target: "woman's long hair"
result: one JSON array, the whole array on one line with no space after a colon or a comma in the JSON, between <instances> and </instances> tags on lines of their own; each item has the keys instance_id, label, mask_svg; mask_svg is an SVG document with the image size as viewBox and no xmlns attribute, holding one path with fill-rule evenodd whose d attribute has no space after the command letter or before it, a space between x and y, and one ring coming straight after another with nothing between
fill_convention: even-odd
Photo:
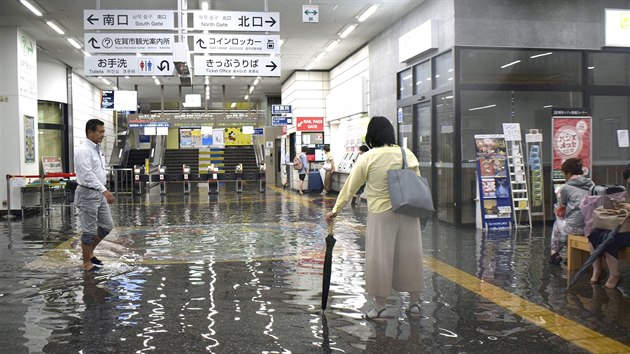
<instances>
[{"instance_id":1,"label":"woman's long hair","mask_svg":"<svg viewBox=\"0 0 630 354\"><path fill-rule=\"evenodd\" d=\"M367 145L371 148L380 147L388 145L394 145L396 141L394 129L390 121L386 118L382 116L373 116L368 125L365 139Z\"/></svg>"}]
</instances>

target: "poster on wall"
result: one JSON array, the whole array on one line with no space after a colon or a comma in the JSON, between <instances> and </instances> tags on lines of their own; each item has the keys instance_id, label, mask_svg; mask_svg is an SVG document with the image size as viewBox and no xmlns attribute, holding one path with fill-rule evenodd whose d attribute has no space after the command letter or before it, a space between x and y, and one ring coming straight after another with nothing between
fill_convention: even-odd
<instances>
[{"instance_id":1,"label":"poster on wall","mask_svg":"<svg viewBox=\"0 0 630 354\"><path fill-rule=\"evenodd\" d=\"M24 133L25 159L25 163L34 163L35 161L34 124L34 117L28 116L24 116Z\"/></svg>"},{"instance_id":2,"label":"poster on wall","mask_svg":"<svg viewBox=\"0 0 630 354\"><path fill-rule=\"evenodd\" d=\"M237 146L248 145L252 145L252 135L243 133L242 127L233 127L231 128L225 128L225 145Z\"/></svg>"},{"instance_id":3,"label":"poster on wall","mask_svg":"<svg viewBox=\"0 0 630 354\"><path fill-rule=\"evenodd\" d=\"M508 177L508 166L506 141L504 135L500 134L491 134L487 135L474 135L477 161L477 173L480 201L480 207L482 224L488 229L502 229L511 227L512 217L512 202L510 181Z\"/></svg>"},{"instance_id":4,"label":"poster on wall","mask_svg":"<svg viewBox=\"0 0 630 354\"><path fill-rule=\"evenodd\" d=\"M42 166L44 174L53 173L62 173L63 171L61 158L57 156L44 156L46 157L42 157Z\"/></svg>"},{"instance_id":5,"label":"poster on wall","mask_svg":"<svg viewBox=\"0 0 630 354\"><path fill-rule=\"evenodd\" d=\"M592 139L591 118L590 114L587 110L580 108L569 108L567 109L553 109L552 114L552 152L553 156L552 175L554 182L564 182L564 176L561 170L561 166L564 161L570 158L577 158L581 159L584 167L584 174L586 178L591 178L591 143Z\"/></svg>"},{"instance_id":6,"label":"poster on wall","mask_svg":"<svg viewBox=\"0 0 630 354\"><path fill-rule=\"evenodd\" d=\"M224 140L224 133L225 133L224 129L213 129L212 136L213 142L213 146L216 147L222 147L225 145Z\"/></svg>"},{"instance_id":7,"label":"poster on wall","mask_svg":"<svg viewBox=\"0 0 630 354\"><path fill-rule=\"evenodd\" d=\"M180 148L190 148L193 146L192 135L192 129L186 128L179 129L180 144L179 142Z\"/></svg>"}]
</instances>

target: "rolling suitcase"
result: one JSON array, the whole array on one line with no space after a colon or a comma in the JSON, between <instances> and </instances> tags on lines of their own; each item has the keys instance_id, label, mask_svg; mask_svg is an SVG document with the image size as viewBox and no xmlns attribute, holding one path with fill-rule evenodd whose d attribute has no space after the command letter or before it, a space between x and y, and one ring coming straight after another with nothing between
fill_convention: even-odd
<instances>
[{"instance_id":1,"label":"rolling suitcase","mask_svg":"<svg viewBox=\"0 0 630 354\"><path fill-rule=\"evenodd\" d=\"M323 185L319 171L315 171L309 172L308 177L308 190L321 190L323 187Z\"/></svg>"}]
</instances>

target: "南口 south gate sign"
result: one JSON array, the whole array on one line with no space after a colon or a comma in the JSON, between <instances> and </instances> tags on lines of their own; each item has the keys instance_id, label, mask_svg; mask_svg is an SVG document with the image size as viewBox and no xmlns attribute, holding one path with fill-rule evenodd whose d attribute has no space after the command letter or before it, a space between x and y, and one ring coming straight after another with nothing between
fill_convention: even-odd
<instances>
[{"instance_id":1,"label":"\u5357\u53e3 south gate sign","mask_svg":"<svg viewBox=\"0 0 630 354\"><path fill-rule=\"evenodd\" d=\"M324 117L297 117L296 124L297 131L315 131L320 132L324 130Z\"/></svg>"}]
</instances>

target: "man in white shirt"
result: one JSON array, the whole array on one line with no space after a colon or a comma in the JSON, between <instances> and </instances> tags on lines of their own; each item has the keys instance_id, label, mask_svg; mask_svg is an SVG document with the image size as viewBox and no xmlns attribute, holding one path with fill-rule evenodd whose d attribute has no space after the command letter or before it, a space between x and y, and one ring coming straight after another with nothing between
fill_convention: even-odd
<instances>
[{"instance_id":1,"label":"man in white shirt","mask_svg":"<svg viewBox=\"0 0 630 354\"><path fill-rule=\"evenodd\" d=\"M104 122L97 119L91 119L86 124L86 138L75 152L74 158L75 170L77 178L78 186L75 192L75 204L79 210L79 217L82 229L81 243L83 259L83 270L88 271L93 271L98 269L102 262L94 256L94 250L104 237L108 235L113 228L113 222L109 205L115 202L115 196L105 188L106 181L105 162L104 156L100 149L100 144L103 140L105 131Z\"/></svg>"}]
</instances>

